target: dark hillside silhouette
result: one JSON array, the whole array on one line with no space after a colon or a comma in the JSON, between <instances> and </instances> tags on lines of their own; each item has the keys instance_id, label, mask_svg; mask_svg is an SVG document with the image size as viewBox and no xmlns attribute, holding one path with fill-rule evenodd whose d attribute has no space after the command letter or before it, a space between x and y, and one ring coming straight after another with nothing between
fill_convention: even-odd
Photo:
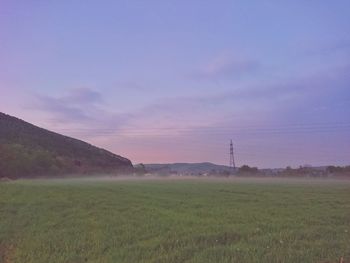
<instances>
[{"instance_id":1,"label":"dark hillside silhouette","mask_svg":"<svg viewBox=\"0 0 350 263\"><path fill-rule=\"evenodd\" d=\"M130 160L82 141L55 133L38 127L19 119L0 112L0 177L16 178L20 177L45 176L59 175L63 174L72 173L78 174L104 172L105 173L115 173L129 171L133 169Z\"/></svg>"}]
</instances>

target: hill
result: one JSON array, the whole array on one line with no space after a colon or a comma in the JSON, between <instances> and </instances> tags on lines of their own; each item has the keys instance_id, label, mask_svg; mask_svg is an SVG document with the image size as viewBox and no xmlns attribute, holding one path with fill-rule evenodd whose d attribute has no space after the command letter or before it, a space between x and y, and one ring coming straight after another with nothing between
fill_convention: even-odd
<instances>
[{"instance_id":1,"label":"hill","mask_svg":"<svg viewBox=\"0 0 350 263\"><path fill-rule=\"evenodd\" d=\"M82 141L53 132L46 130L19 119L0 112L0 177L16 178L21 177L46 176L50 176L66 174L76 174L97 173L101 172L106 173L115 173L129 171L133 169L130 160Z\"/></svg>"},{"instance_id":2,"label":"hill","mask_svg":"<svg viewBox=\"0 0 350 263\"><path fill-rule=\"evenodd\" d=\"M219 165L208 162L201 163L183 163L161 164L144 164L146 170L151 173L168 174L173 174L196 175L200 175L207 174L216 175L214 174L220 175L224 175L228 174L232 172L232 168L228 166L223 165Z\"/></svg>"}]
</instances>

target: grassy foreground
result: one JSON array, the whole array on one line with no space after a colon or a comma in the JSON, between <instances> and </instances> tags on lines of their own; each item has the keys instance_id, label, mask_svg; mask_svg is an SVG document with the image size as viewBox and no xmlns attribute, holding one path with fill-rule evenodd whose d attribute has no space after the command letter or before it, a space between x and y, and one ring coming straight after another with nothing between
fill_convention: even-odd
<instances>
[{"instance_id":1,"label":"grassy foreground","mask_svg":"<svg viewBox=\"0 0 350 263\"><path fill-rule=\"evenodd\" d=\"M350 260L350 183L346 182L260 181L222 180L177 180L123 181L64 180L21 181L0 183L0 262L50 263L61 262L77 263L82 262L199 262L270 262L338 262L341 256Z\"/></svg>"}]
</instances>

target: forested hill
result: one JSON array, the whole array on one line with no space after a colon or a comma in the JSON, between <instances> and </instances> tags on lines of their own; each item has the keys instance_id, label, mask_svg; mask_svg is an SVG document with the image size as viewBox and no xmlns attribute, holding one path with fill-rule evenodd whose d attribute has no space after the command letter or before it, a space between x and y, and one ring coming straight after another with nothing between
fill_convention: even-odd
<instances>
[{"instance_id":1,"label":"forested hill","mask_svg":"<svg viewBox=\"0 0 350 263\"><path fill-rule=\"evenodd\" d=\"M130 160L82 141L58 134L36 126L19 119L0 112L0 177L16 178L21 177L46 176L54 176L68 174L107 173L118 173L132 171L133 167Z\"/></svg>"}]
</instances>

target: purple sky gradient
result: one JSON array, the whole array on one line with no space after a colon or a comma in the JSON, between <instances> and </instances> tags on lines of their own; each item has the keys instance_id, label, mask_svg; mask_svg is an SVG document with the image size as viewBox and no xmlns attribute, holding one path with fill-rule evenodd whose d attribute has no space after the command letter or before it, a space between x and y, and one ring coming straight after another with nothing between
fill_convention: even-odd
<instances>
[{"instance_id":1,"label":"purple sky gradient","mask_svg":"<svg viewBox=\"0 0 350 263\"><path fill-rule=\"evenodd\" d=\"M84 140L130 158L134 163L189 162L209 161L221 164L228 164L229 140L233 140L238 165L247 164L262 167L279 167L305 165L350 164L350 1L331 1L185 1L14 1L0 1L0 111L19 117L42 127Z\"/></svg>"}]
</instances>

